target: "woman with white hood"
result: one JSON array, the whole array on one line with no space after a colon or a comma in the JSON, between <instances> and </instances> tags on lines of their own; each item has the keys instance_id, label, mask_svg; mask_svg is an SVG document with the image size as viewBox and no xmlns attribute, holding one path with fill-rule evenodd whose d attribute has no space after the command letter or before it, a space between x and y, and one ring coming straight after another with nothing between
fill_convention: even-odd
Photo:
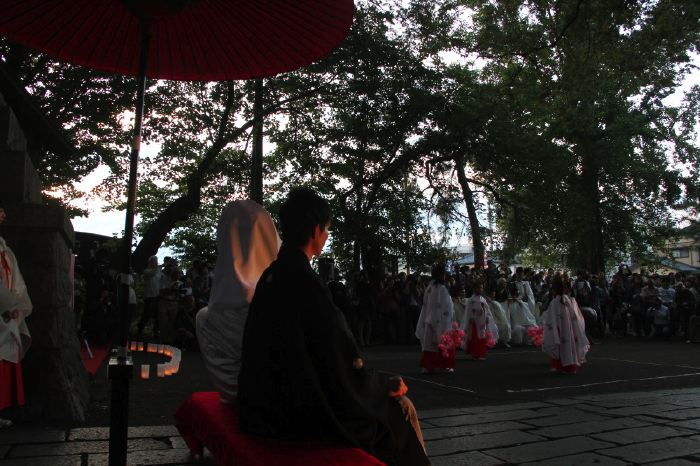
<instances>
[{"instance_id":1,"label":"woman with white hood","mask_svg":"<svg viewBox=\"0 0 700 466\"><path fill-rule=\"evenodd\" d=\"M229 203L223 210L217 228L217 260L214 271L214 277L208 306L199 311L196 318L197 336L206 367L224 403L231 403L235 398L237 391L237 382L241 364L241 344L249 307L259 278L276 257L280 247L280 240L270 214L252 200L239 200Z\"/></svg>"},{"instance_id":2,"label":"woman with white hood","mask_svg":"<svg viewBox=\"0 0 700 466\"><path fill-rule=\"evenodd\" d=\"M447 331L451 329L454 318L454 309L451 297L446 286L447 272L444 264L436 264L431 270L432 279L425 291L423 299L423 304L417 325L415 335L420 341L423 350L420 363L423 373L438 372L453 372L455 365L455 352L452 348L446 358L439 349L440 337Z\"/></svg>"},{"instance_id":3,"label":"woman with white hood","mask_svg":"<svg viewBox=\"0 0 700 466\"><path fill-rule=\"evenodd\" d=\"M511 326L509 314L503 304L486 295L482 297L485 298L498 331L498 343L499 343L506 347L510 347L509 343L511 339Z\"/></svg>"},{"instance_id":4,"label":"woman with white hood","mask_svg":"<svg viewBox=\"0 0 700 466\"><path fill-rule=\"evenodd\" d=\"M465 347L466 353L476 360L485 360L488 346L493 346L499 337L497 327L486 299L482 296L483 290L483 284L480 282L475 282L473 286L473 295L468 299L466 307L467 311L465 321L462 328L465 333Z\"/></svg>"},{"instance_id":5,"label":"woman with white hood","mask_svg":"<svg viewBox=\"0 0 700 466\"><path fill-rule=\"evenodd\" d=\"M555 280L552 284L552 299L547 310L543 315L543 351L549 355L551 370L575 375L578 367L586 361L585 356L591 346L585 334L585 323L577 304L575 300L569 297L564 291L564 283L560 280Z\"/></svg>"},{"instance_id":6,"label":"woman with white hood","mask_svg":"<svg viewBox=\"0 0 700 466\"><path fill-rule=\"evenodd\" d=\"M531 326L536 326L537 322L527 303L520 299L519 295L519 291L515 286L511 286L509 291L511 296L505 303L506 310L510 318L511 328L511 343L517 345L528 345L532 343L528 336L527 329Z\"/></svg>"},{"instance_id":7,"label":"woman with white hood","mask_svg":"<svg viewBox=\"0 0 700 466\"><path fill-rule=\"evenodd\" d=\"M25 320L32 312L33 306L28 294L26 286L13 252L7 245L4 239L0 236L0 413L5 409L24 405L24 388L22 374L21 362L31 343L31 337L28 329ZM6 216L4 205L0 201L0 225L4 222ZM12 426L12 422L6 419L0 418L0 428Z\"/></svg>"}]
</instances>

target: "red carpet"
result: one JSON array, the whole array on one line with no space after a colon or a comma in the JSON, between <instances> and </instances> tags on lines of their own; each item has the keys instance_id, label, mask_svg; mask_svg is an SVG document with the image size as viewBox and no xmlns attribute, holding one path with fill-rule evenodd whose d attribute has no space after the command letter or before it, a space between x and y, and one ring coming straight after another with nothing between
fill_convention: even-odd
<instances>
[{"instance_id":1,"label":"red carpet","mask_svg":"<svg viewBox=\"0 0 700 466\"><path fill-rule=\"evenodd\" d=\"M94 375L104 360L110 354L110 347L106 345L90 345L90 349L92 352L93 357L91 358L84 344L81 341L81 359L84 366L91 375Z\"/></svg>"},{"instance_id":2,"label":"red carpet","mask_svg":"<svg viewBox=\"0 0 700 466\"><path fill-rule=\"evenodd\" d=\"M261 465L290 466L385 466L382 462L360 449L313 442L288 442L272 440L245 434L240 430L236 405L221 405L218 392L195 392L182 403L175 414L176 426L193 454L202 454L204 446L212 453L218 465L227 466L256 466Z\"/></svg>"}]
</instances>

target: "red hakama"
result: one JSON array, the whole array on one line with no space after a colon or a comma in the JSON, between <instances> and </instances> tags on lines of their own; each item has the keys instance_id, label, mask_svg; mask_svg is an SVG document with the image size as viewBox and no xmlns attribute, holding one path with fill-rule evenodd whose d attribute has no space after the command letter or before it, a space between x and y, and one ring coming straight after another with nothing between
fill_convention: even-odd
<instances>
[{"instance_id":1,"label":"red hakama","mask_svg":"<svg viewBox=\"0 0 700 466\"><path fill-rule=\"evenodd\" d=\"M454 369L456 359L454 350L449 350L447 358L441 352L423 351L420 362L420 367L429 370L437 370L449 368Z\"/></svg>"},{"instance_id":2,"label":"red hakama","mask_svg":"<svg viewBox=\"0 0 700 466\"><path fill-rule=\"evenodd\" d=\"M562 366L560 359L550 358L550 367L555 370L559 372L570 374L575 374L577 371L577 365L573 364L565 366Z\"/></svg>"},{"instance_id":3,"label":"red hakama","mask_svg":"<svg viewBox=\"0 0 700 466\"><path fill-rule=\"evenodd\" d=\"M467 343L466 353L476 359L482 359L486 357L487 351L487 338L478 338L478 334L476 326L476 323L472 321L470 325L470 334L469 339Z\"/></svg>"},{"instance_id":4,"label":"red hakama","mask_svg":"<svg viewBox=\"0 0 700 466\"><path fill-rule=\"evenodd\" d=\"M4 360L0 360L0 410L15 406L20 406L24 405L24 391L21 366L21 363L14 363Z\"/></svg>"}]
</instances>

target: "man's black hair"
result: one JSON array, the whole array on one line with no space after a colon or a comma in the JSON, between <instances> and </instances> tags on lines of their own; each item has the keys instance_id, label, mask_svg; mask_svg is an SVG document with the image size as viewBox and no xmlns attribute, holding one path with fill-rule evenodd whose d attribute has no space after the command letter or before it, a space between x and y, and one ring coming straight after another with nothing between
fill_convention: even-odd
<instances>
[{"instance_id":1,"label":"man's black hair","mask_svg":"<svg viewBox=\"0 0 700 466\"><path fill-rule=\"evenodd\" d=\"M294 247L303 247L313 235L316 226L323 230L330 221L330 208L328 202L310 188L300 187L291 189L279 212L281 238L285 244Z\"/></svg>"}]
</instances>

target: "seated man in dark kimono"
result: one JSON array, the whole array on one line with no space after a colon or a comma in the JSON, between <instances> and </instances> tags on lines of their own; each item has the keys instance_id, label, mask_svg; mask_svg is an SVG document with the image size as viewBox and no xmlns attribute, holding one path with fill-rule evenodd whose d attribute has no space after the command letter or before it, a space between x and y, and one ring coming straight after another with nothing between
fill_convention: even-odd
<instances>
[{"instance_id":1,"label":"seated man in dark kimono","mask_svg":"<svg viewBox=\"0 0 700 466\"><path fill-rule=\"evenodd\" d=\"M414 407L405 395L406 388L401 379L372 371L364 367L358 349L341 311L334 305L329 290L309 265L312 257L321 253L327 239L330 222L330 210L327 202L310 189L300 188L290 192L280 211L280 225L282 245L277 258L260 278L251 304L243 338L241 371L238 379L241 428L247 433L287 440L325 440L363 449L391 466L429 465Z\"/></svg>"}]
</instances>

